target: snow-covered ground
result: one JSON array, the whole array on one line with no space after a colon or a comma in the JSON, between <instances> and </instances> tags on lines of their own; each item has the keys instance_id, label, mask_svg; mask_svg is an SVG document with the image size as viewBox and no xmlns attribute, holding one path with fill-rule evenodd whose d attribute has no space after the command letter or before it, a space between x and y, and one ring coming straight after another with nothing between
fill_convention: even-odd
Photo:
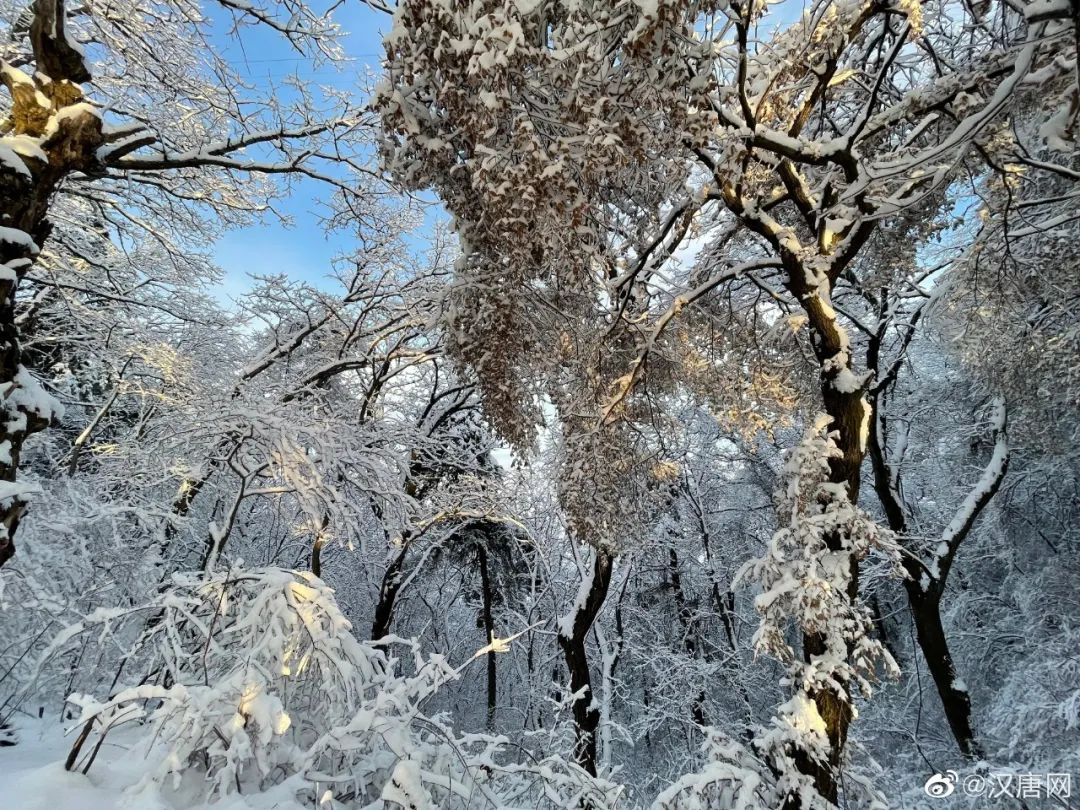
<instances>
[{"instance_id":1,"label":"snow-covered ground","mask_svg":"<svg viewBox=\"0 0 1080 810\"><path fill-rule=\"evenodd\" d=\"M144 797L125 803L121 788L138 778L134 775L140 763L125 756L127 749L122 743L104 745L89 775L65 771L64 762L73 738L65 735L65 726L55 720L22 720L15 721L19 744L0 748L0 772L2 776L4 805L25 810L57 810L61 808L92 808L129 807L149 810L163 805Z\"/></svg>"},{"instance_id":2,"label":"snow-covered ground","mask_svg":"<svg viewBox=\"0 0 1080 810\"><path fill-rule=\"evenodd\" d=\"M67 727L54 719L36 720L22 718L14 721L19 744L0 748L0 807L27 810L199 810L208 806L204 802L192 800L184 785L164 787L145 781L147 754L121 731L106 741L87 774L65 771L64 763L77 730L65 736ZM235 795L213 804L214 810L298 810L300 806L287 790L264 792L252 797Z\"/></svg>"}]
</instances>

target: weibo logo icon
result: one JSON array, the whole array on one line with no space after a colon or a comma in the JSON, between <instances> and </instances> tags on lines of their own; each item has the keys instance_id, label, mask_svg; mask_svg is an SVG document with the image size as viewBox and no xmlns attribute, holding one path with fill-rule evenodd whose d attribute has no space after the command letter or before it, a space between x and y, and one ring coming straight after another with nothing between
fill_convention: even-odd
<instances>
[{"instance_id":1,"label":"weibo logo icon","mask_svg":"<svg viewBox=\"0 0 1080 810\"><path fill-rule=\"evenodd\" d=\"M943 773L938 773L931 776L924 785L924 791L928 796L936 798L942 798L950 796L955 790L958 777L957 772L950 770Z\"/></svg>"}]
</instances>

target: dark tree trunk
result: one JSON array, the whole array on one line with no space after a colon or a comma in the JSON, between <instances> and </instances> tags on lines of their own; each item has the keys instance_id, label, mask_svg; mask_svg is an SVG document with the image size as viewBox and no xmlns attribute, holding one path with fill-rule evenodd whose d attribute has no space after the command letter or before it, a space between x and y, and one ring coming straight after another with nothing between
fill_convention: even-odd
<instances>
[{"instance_id":1,"label":"dark tree trunk","mask_svg":"<svg viewBox=\"0 0 1080 810\"><path fill-rule=\"evenodd\" d=\"M981 758L982 751L972 728L970 696L965 687L960 683L947 642L941 619L940 606L941 593L934 585L928 590L923 590L918 579L908 579L905 584L915 625L917 639L940 698L949 727L962 754L969 759Z\"/></svg>"},{"instance_id":2,"label":"dark tree trunk","mask_svg":"<svg viewBox=\"0 0 1080 810\"><path fill-rule=\"evenodd\" d=\"M322 536L316 538L312 546L310 565L311 572L317 577L321 578L321 553L324 543Z\"/></svg>"},{"instance_id":3,"label":"dark tree trunk","mask_svg":"<svg viewBox=\"0 0 1080 810\"><path fill-rule=\"evenodd\" d=\"M683 634L683 646L688 656L692 659L696 659L698 655L697 635L698 631L698 622L686 599L682 584L678 558L675 548L670 548L669 553L669 563L671 583L679 621ZM700 728L708 725L707 719L704 707L705 699L705 694L701 690L691 704L691 715L696 725Z\"/></svg>"},{"instance_id":4,"label":"dark tree trunk","mask_svg":"<svg viewBox=\"0 0 1080 810\"><path fill-rule=\"evenodd\" d=\"M317 577L322 578L321 557L321 553L327 538L327 531L330 525L331 517L329 513L325 512L322 518L314 540L312 544L310 563L311 572Z\"/></svg>"},{"instance_id":5,"label":"dark tree trunk","mask_svg":"<svg viewBox=\"0 0 1080 810\"><path fill-rule=\"evenodd\" d=\"M838 803L838 778L848 731L854 715L850 703L836 689L821 689L811 694L818 712L824 722L829 746L829 757L826 763L818 762L801 749L795 750L794 759L800 772L811 777L818 793L834 805ZM825 653L824 638L818 634L804 634L803 649L804 660L809 662L815 657ZM784 806L788 810L803 807L798 796L790 796Z\"/></svg>"},{"instance_id":6,"label":"dark tree trunk","mask_svg":"<svg viewBox=\"0 0 1080 810\"><path fill-rule=\"evenodd\" d=\"M594 705L586 646L586 639L607 595L611 578L613 559L609 552L599 548L595 554L591 584L583 604L578 605L568 634L561 630L558 637L570 675L570 691L578 695L573 704L573 713L576 729L575 759L579 765L591 775L597 775L597 745L596 736L600 720L600 711Z\"/></svg>"},{"instance_id":7,"label":"dark tree trunk","mask_svg":"<svg viewBox=\"0 0 1080 810\"><path fill-rule=\"evenodd\" d=\"M391 562L384 575L374 616L371 637L373 641L379 641L390 633L396 599L402 583L403 568L408 549L408 538L403 538L400 551Z\"/></svg>"},{"instance_id":8,"label":"dark tree trunk","mask_svg":"<svg viewBox=\"0 0 1080 810\"><path fill-rule=\"evenodd\" d=\"M482 616L486 636L485 643L490 643L494 638L495 631L492 608L493 596L489 569L487 552L483 545L477 545L478 563L481 577L482 595ZM497 701L497 679L496 656L493 652L489 652L486 657L487 681L487 726L490 730L494 727Z\"/></svg>"},{"instance_id":9,"label":"dark tree trunk","mask_svg":"<svg viewBox=\"0 0 1080 810\"><path fill-rule=\"evenodd\" d=\"M881 601L878 594L874 592L870 599L871 614L873 623L879 639L889 654L896 660L897 654L889 634L884 612L881 605Z\"/></svg>"},{"instance_id":10,"label":"dark tree trunk","mask_svg":"<svg viewBox=\"0 0 1080 810\"><path fill-rule=\"evenodd\" d=\"M963 756L972 759L980 757L982 752L972 726L970 696L967 691L956 688L958 675L941 620L940 604L944 583L932 577L920 561L905 557L905 566L908 576L905 587L916 631L916 638L934 682L948 725ZM874 478L874 489L885 512L890 529L900 536L907 534L906 515L892 487L878 430L871 430L869 450Z\"/></svg>"}]
</instances>

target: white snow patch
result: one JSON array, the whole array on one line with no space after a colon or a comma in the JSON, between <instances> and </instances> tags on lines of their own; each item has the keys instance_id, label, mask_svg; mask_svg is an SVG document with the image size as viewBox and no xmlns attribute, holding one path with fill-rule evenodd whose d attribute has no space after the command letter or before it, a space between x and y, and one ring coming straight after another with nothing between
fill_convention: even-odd
<instances>
[{"instance_id":1,"label":"white snow patch","mask_svg":"<svg viewBox=\"0 0 1080 810\"><path fill-rule=\"evenodd\" d=\"M0 226L0 242L21 246L33 255L39 254L39 248L30 236L22 230L5 226Z\"/></svg>"}]
</instances>

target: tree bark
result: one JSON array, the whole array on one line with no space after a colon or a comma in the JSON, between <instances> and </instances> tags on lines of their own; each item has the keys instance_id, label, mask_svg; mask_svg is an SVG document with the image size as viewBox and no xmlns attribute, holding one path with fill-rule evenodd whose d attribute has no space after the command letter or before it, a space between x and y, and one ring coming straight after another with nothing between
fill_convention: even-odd
<instances>
[{"instance_id":1,"label":"tree bark","mask_svg":"<svg viewBox=\"0 0 1080 810\"><path fill-rule=\"evenodd\" d=\"M669 548L669 565L671 582L679 621L683 631L683 646L688 656L692 659L696 659L698 651L697 642L698 622L687 602L682 585L678 556L674 548ZM705 699L705 694L702 690L693 701L691 708L691 715L696 725L700 728L707 726L708 722L704 707Z\"/></svg>"},{"instance_id":2,"label":"tree bark","mask_svg":"<svg viewBox=\"0 0 1080 810\"><path fill-rule=\"evenodd\" d=\"M561 627L558 638L570 675L570 690L576 695L572 708L576 730L575 758L578 764L591 775L597 776L597 731L600 719L600 710L595 707L586 644L588 633L602 606L609 588L613 563L613 556L605 550L599 548L595 553L591 582L583 602L578 602L574 615L562 621L571 625Z\"/></svg>"},{"instance_id":3,"label":"tree bark","mask_svg":"<svg viewBox=\"0 0 1080 810\"><path fill-rule=\"evenodd\" d=\"M329 512L324 512L314 540L312 546L310 561L310 570L317 577L322 578L321 557L322 550L325 545L327 538L327 533L331 519Z\"/></svg>"},{"instance_id":4,"label":"tree bark","mask_svg":"<svg viewBox=\"0 0 1080 810\"><path fill-rule=\"evenodd\" d=\"M491 585L487 551L481 543L477 548L478 563L481 577L482 597L482 616L486 636L485 643L490 643L494 638L495 631L492 608L493 594ZM489 730L494 728L497 700L497 671L496 656L493 652L486 655L487 697L487 726Z\"/></svg>"},{"instance_id":5,"label":"tree bark","mask_svg":"<svg viewBox=\"0 0 1080 810\"><path fill-rule=\"evenodd\" d=\"M315 576L321 578L321 552L325 542L323 536L317 537L312 546L310 565L311 572Z\"/></svg>"},{"instance_id":6,"label":"tree bark","mask_svg":"<svg viewBox=\"0 0 1080 810\"><path fill-rule=\"evenodd\" d=\"M403 538L401 548L388 567L384 575L375 611L371 635L372 641L378 641L388 635L390 631L396 599L403 580L402 576L404 564L408 549L408 538Z\"/></svg>"},{"instance_id":7,"label":"tree bark","mask_svg":"<svg viewBox=\"0 0 1080 810\"><path fill-rule=\"evenodd\" d=\"M35 0L30 32L36 70L33 78L8 65L0 78L11 96L10 117L4 122L7 133L39 139L47 161L35 156L22 159L22 166L0 163L0 220L5 228L0 238L0 418L0 482L5 482L0 503L0 567L15 554L15 534L28 502L29 492L15 484L22 449L27 436L46 428L59 411L59 404L47 395L23 364L16 317L16 292L51 230L47 217L50 200L62 181L73 172L92 174L100 169L96 151L104 142L101 119L88 107L81 106L83 95L79 85L90 78L82 59L69 44L64 33L65 16L63 0Z\"/></svg>"},{"instance_id":8,"label":"tree bark","mask_svg":"<svg viewBox=\"0 0 1080 810\"><path fill-rule=\"evenodd\" d=\"M815 350L821 365L821 390L825 411L832 419L829 430L836 432L835 442L841 454L829 460L829 482L835 484L846 484L849 501L856 505L859 496L861 468L866 449L863 437L865 420L870 420L870 407L861 388L851 391L837 383L842 370L851 373L845 335L818 297L804 299L804 306L817 336ZM795 757L799 770L813 779L816 788L823 798L834 804L838 802L839 787L837 778L841 768L844 748L854 713L844 689L827 688L814 691L811 696L824 723L829 744L828 762L820 762L800 750ZM803 640L803 656L807 663L825 653L825 639L819 634L807 633ZM853 605L857 599L859 584L858 561L852 556L847 597ZM832 551L841 551L845 545L844 536L826 537L826 543Z\"/></svg>"},{"instance_id":9,"label":"tree bark","mask_svg":"<svg viewBox=\"0 0 1080 810\"><path fill-rule=\"evenodd\" d=\"M935 586L923 591L918 579L908 579L905 583L915 624L917 639L938 693L951 732L963 756L969 759L976 759L982 757L982 750L972 728L970 695L958 676L941 621L940 603L941 593Z\"/></svg>"}]
</instances>

